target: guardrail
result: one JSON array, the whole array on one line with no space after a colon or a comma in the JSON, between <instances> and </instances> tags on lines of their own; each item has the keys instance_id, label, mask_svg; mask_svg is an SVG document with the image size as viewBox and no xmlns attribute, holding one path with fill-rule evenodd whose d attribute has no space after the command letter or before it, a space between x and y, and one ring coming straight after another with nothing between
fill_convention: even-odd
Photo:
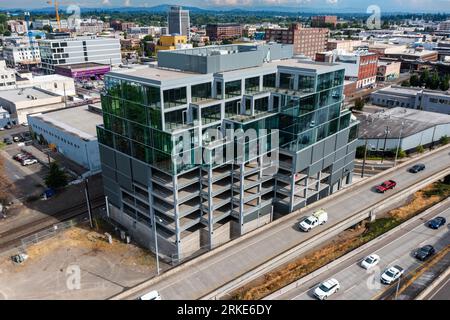
<instances>
[{"instance_id":1,"label":"guardrail","mask_svg":"<svg viewBox=\"0 0 450 320\"><path fill-rule=\"evenodd\" d=\"M369 206L348 218L342 221L336 223L330 227L316 234L311 238L285 251L271 260L267 261L248 272L202 297L201 300L212 299L218 299L231 292L241 287L247 283L284 264L294 259L303 253L314 247L318 244L330 239L352 226L372 216L388 207L394 202L398 202L404 200L412 194L433 182L445 177L450 174L450 168L449 168L423 180L408 188L397 193L389 198L383 200L377 204Z\"/></svg>"},{"instance_id":2,"label":"guardrail","mask_svg":"<svg viewBox=\"0 0 450 320\"><path fill-rule=\"evenodd\" d=\"M312 279L331 269L340 264L350 259L387 238L394 234L400 230L405 229L417 221L422 219L431 213L442 208L447 208L450 204L450 198L447 199L439 203L419 214L413 217L396 227L392 229L381 235L375 239L361 246L342 256L322 267L284 287L263 298L263 300L272 300L286 293L291 290L296 288L302 285Z\"/></svg>"},{"instance_id":3,"label":"guardrail","mask_svg":"<svg viewBox=\"0 0 450 320\"><path fill-rule=\"evenodd\" d=\"M404 162L383 172L379 175L372 176L354 183L338 192L332 194L325 198L315 202L308 206L274 221L237 238L218 247L194 259L188 261L164 273L157 277L147 280L128 290L109 298L114 300L119 299L126 299L140 291L144 291L150 286L177 273L187 269L193 265L202 261L206 260L212 256L217 254L244 241L277 225L293 219L295 219L306 211L311 211L317 208L323 207L326 203L335 198L342 195L344 191L349 191L358 188L362 185L378 180L382 176L386 175L400 169L405 168L412 163L431 156L444 150L450 150L450 145L446 145ZM391 198L395 196L395 200L399 194L393 194ZM203 297L204 300L209 294Z\"/></svg>"}]
</instances>

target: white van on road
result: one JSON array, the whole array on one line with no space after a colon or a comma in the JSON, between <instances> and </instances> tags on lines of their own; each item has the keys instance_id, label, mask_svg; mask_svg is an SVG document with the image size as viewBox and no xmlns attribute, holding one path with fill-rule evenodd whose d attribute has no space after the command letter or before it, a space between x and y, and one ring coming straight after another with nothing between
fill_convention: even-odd
<instances>
[{"instance_id":1,"label":"white van on road","mask_svg":"<svg viewBox=\"0 0 450 320\"><path fill-rule=\"evenodd\" d=\"M314 228L327 222L328 219L328 215L326 211L322 209L320 209L312 214L312 215L306 218L299 223L299 228L304 231L307 232Z\"/></svg>"},{"instance_id":2,"label":"white van on road","mask_svg":"<svg viewBox=\"0 0 450 320\"><path fill-rule=\"evenodd\" d=\"M141 296L139 300L162 300L160 294L155 290L154 290L150 292L142 296Z\"/></svg>"}]
</instances>

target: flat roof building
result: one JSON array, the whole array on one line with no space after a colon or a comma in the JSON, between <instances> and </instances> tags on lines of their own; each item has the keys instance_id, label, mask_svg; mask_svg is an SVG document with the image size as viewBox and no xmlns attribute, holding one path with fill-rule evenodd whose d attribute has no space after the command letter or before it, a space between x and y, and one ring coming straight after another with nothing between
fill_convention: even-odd
<instances>
[{"instance_id":1,"label":"flat roof building","mask_svg":"<svg viewBox=\"0 0 450 320\"><path fill-rule=\"evenodd\" d=\"M32 114L28 115L28 123L32 131L37 142L48 144L55 145L56 151L88 170L83 176L91 175L100 172L101 168L97 137L96 126L103 123L101 104L96 105L83 106L67 108Z\"/></svg>"},{"instance_id":2,"label":"flat roof building","mask_svg":"<svg viewBox=\"0 0 450 320\"><path fill-rule=\"evenodd\" d=\"M55 69L55 73L63 76L72 78L77 80L90 79L102 79L107 72L111 71L111 66L108 64L104 64L93 62L85 62L83 63L71 64L56 66Z\"/></svg>"},{"instance_id":3,"label":"flat roof building","mask_svg":"<svg viewBox=\"0 0 450 320\"><path fill-rule=\"evenodd\" d=\"M420 146L428 146L439 141L444 136L450 136L450 115L436 113L399 107L383 110L374 114L362 113L357 114L360 124L358 145L365 145L367 139L369 149L373 151L382 151L386 142L386 150L396 150L398 148L408 152L413 151Z\"/></svg>"},{"instance_id":4,"label":"flat roof building","mask_svg":"<svg viewBox=\"0 0 450 320\"><path fill-rule=\"evenodd\" d=\"M63 97L59 95L37 88L31 87L29 88L16 89L3 91L0 95L0 106L7 110L11 115L11 120L15 120L18 123L27 123L27 115L32 113L41 112L58 109L64 107Z\"/></svg>"},{"instance_id":5,"label":"flat roof building","mask_svg":"<svg viewBox=\"0 0 450 320\"><path fill-rule=\"evenodd\" d=\"M412 88L397 86L390 86L372 93L370 98L372 103L380 106L392 108L395 107L401 107L433 112L446 114L450 114L450 94L449 92L429 90L411 87Z\"/></svg>"},{"instance_id":6,"label":"flat roof building","mask_svg":"<svg viewBox=\"0 0 450 320\"><path fill-rule=\"evenodd\" d=\"M126 229L136 240L150 248L154 248L155 234L158 238L158 253L175 264L201 250L208 250L270 222L274 219L334 193L352 180L353 162L356 148L358 123L349 110L343 109L344 68L336 64L316 63L292 59L292 46L276 44L260 45L229 45L159 52L158 65L125 69L107 74L105 78L105 92L102 98L104 125L97 127L98 132L104 189L110 203L110 217ZM228 134L242 132L248 139L234 138Z\"/></svg>"}]
</instances>

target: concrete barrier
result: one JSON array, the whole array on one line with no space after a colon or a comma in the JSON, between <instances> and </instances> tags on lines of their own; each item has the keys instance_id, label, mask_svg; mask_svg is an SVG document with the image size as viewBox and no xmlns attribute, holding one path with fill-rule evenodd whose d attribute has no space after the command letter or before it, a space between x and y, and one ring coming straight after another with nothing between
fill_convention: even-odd
<instances>
[{"instance_id":1,"label":"concrete barrier","mask_svg":"<svg viewBox=\"0 0 450 320\"><path fill-rule=\"evenodd\" d=\"M222 245L195 258L185 262L178 266L169 270L157 277L147 280L136 286L112 297L110 299L114 300L125 299L130 296L151 286L157 282L172 276L189 268L196 264L208 259L212 256L224 251L229 248L234 246L260 233L264 232L272 227L290 220L295 220L306 211L312 211L315 209L322 207L329 201L341 195L345 191L353 190L361 185L380 179L382 177L400 169L405 168L415 162L444 150L450 150L450 145L446 145L431 151L418 157L412 159L385 171L382 174L370 177L359 181L339 191L306 207L300 209L283 217L263 226ZM398 193L390 197L397 197Z\"/></svg>"},{"instance_id":2,"label":"concrete barrier","mask_svg":"<svg viewBox=\"0 0 450 320\"><path fill-rule=\"evenodd\" d=\"M296 258L301 254L313 248L318 244L330 239L352 226L366 219L392 205L393 203L403 201L412 194L433 182L442 178L450 174L450 167L448 169L440 172L419 182L413 186L398 193L384 200L377 204L368 207L360 211L354 215L344 220L337 223L315 235L311 238L287 250L276 257L262 264L204 296L200 299L219 299L225 295L235 290L249 282L282 265Z\"/></svg>"},{"instance_id":3,"label":"concrete barrier","mask_svg":"<svg viewBox=\"0 0 450 320\"><path fill-rule=\"evenodd\" d=\"M264 300L272 300L282 295L291 290L300 286L323 273L348 260L359 254L369 248L373 246L401 230L407 228L412 224L433 212L442 208L447 208L450 204L450 198L448 198L441 202L430 208L418 215L413 217L405 222L383 234L375 239L353 250L352 251L322 267L300 279L286 286L281 289L274 292L263 299Z\"/></svg>"}]
</instances>

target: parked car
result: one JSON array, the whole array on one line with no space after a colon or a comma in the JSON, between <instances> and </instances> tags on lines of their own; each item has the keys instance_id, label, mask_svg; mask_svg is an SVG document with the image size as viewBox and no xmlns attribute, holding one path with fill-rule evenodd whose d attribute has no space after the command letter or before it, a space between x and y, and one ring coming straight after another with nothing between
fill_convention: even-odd
<instances>
[{"instance_id":1,"label":"parked car","mask_svg":"<svg viewBox=\"0 0 450 320\"><path fill-rule=\"evenodd\" d=\"M314 290L314 294L318 299L323 300L327 299L328 297L340 290L340 285L338 281L336 279L332 278L323 282Z\"/></svg>"},{"instance_id":2,"label":"parked car","mask_svg":"<svg viewBox=\"0 0 450 320\"><path fill-rule=\"evenodd\" d=\"M419 260L424 261L431 257L435 252L435 250L433 246L431 245L426 245L422 247L415 252L415 257Z\"/></svg>"},{"instance_id":3,"label":"parked car","mask_svg":"<svg viewBox=\"0 0 450 320\"><path fill-rule=\"evenodd\" d=\"M26 159L32 158L32 155L28 153L24 152L24 153L19 154L15 156L15 160L20 161L22 161Z\"/></svg>"},{"instance_id":4,"label":"parked car","mask_svg":"<svg viewBox=\"0 0 450 320\"><path fill-rule=\"evenodd\" d=\"M431 220L428 222L428 226L432 229L438 229L442 226L446 224L446 219L443 217L435 217L435 218Z\"/></svg>"},{"instance_id":5,"label":"parked car","mask_svg":"<svg viewBox=\"0 0 450 320\"><path fill-rule=\"evenodd\" d=\"M13 141L15 142L19 142L20 141L20 137L18 136L13 136Z\"/></svg>"},{"instance_id":6,"label":"parked car","mask_svg":"<svg viewBox=\"0 0 450 320\"><path fill-rule=\"evenodd\" d=\"M8 145L9 145L13 144L12 140L9 138L7 137L3 139L3 142Z\"/></svg>"},{"instance_id":7,"label":"parked car","mask_svg":"<svg viewBox=\"0 0 450 320\"><path fill-rule=\"evenodd\" d=\"M376 187L377 192L382 193L383 193L391 189L394 189L396 186L396 182L393 180L389 180L387 181L386 181Z\"/></svg>"},{"instance_id":8,"label":"parked car","mask_svg":"<svg viewBox=\"0 0 450 320\"><path fill-rule=\"evenodd\" d=\"M46 189L43 193L42 192L41 199L46 200L50 198L56 194L55 190L51 188Z\"/></svg>"},{"instance_id":9,"label":"parked car","mask_svg":"<svg viewBox=\"0 0 450 320\"><path fill-rule=\"evenodd\" d=\"M138 299L140 300L161 300L161 297L158 291L154 290L150 292L146 294L145 294Z\"/></svg>"},{"instance_id":10,"label":"parked car","mask_svg":"<svg viewBox=\"0 0 450 320\"><path fill-rule=\"evenodd\" d=\"M385 270L383 274L381 276L381 282L385 284L391 284L402 276L404 272L404 269L397 265L395 265Z\"/></svg>"},{"instance_id":11,"label":"parked car","mask_svg":"<svg viewBox=\"0 0 450 320\"><path fill-rule=\"evenodd\" d=\"M8 130L12 128L11 124L7 124L7 126L6 124L4 128Z\"/></svg>"},{"instance_id":12,"label":"parked car","mask_svg":"<svg viewBox=\"0 0 450 320\"><path fill-rule=\"evenodd\" d=\"M417 173L424 170L425 169L425 165L423 164L417 164L415 165L409 169L409 172L412 173Z\"/></svg>"},{"instance_id":13,"label":"parked car","mask_svg":"<svg viewBox=\"0 0 450 320\"><path fill-rule=\"evenodd\" d=\"M361 267L365 268L363 269L368 269L378 264L380 260L380 258L379 256L375 254L371 254L363 259L361 262Z\"/></svg>"},{"instance_id":14,"label":"parked car","mask_svg":"<svg viewBox=\"0 0 450 320\"><path fill-rule=\"evenodd\" d=\"M299 223L299 229L303 230L303 231L307 232L314 228L327 222L328 218L328 215L326 211L322 209L320 209L312 214L312 215L306 218Z\"/></svg>"},{"instance_id":15,"label":"parked car","mask_svg":"<svg viewBox=\"0 0 450 320\"><path fill-rule=\"evenodd\" d=\"M33 158L29 158L22 161L22 166L26 166L38 163L37 159Z\"/></svg>"}]
</instances>

